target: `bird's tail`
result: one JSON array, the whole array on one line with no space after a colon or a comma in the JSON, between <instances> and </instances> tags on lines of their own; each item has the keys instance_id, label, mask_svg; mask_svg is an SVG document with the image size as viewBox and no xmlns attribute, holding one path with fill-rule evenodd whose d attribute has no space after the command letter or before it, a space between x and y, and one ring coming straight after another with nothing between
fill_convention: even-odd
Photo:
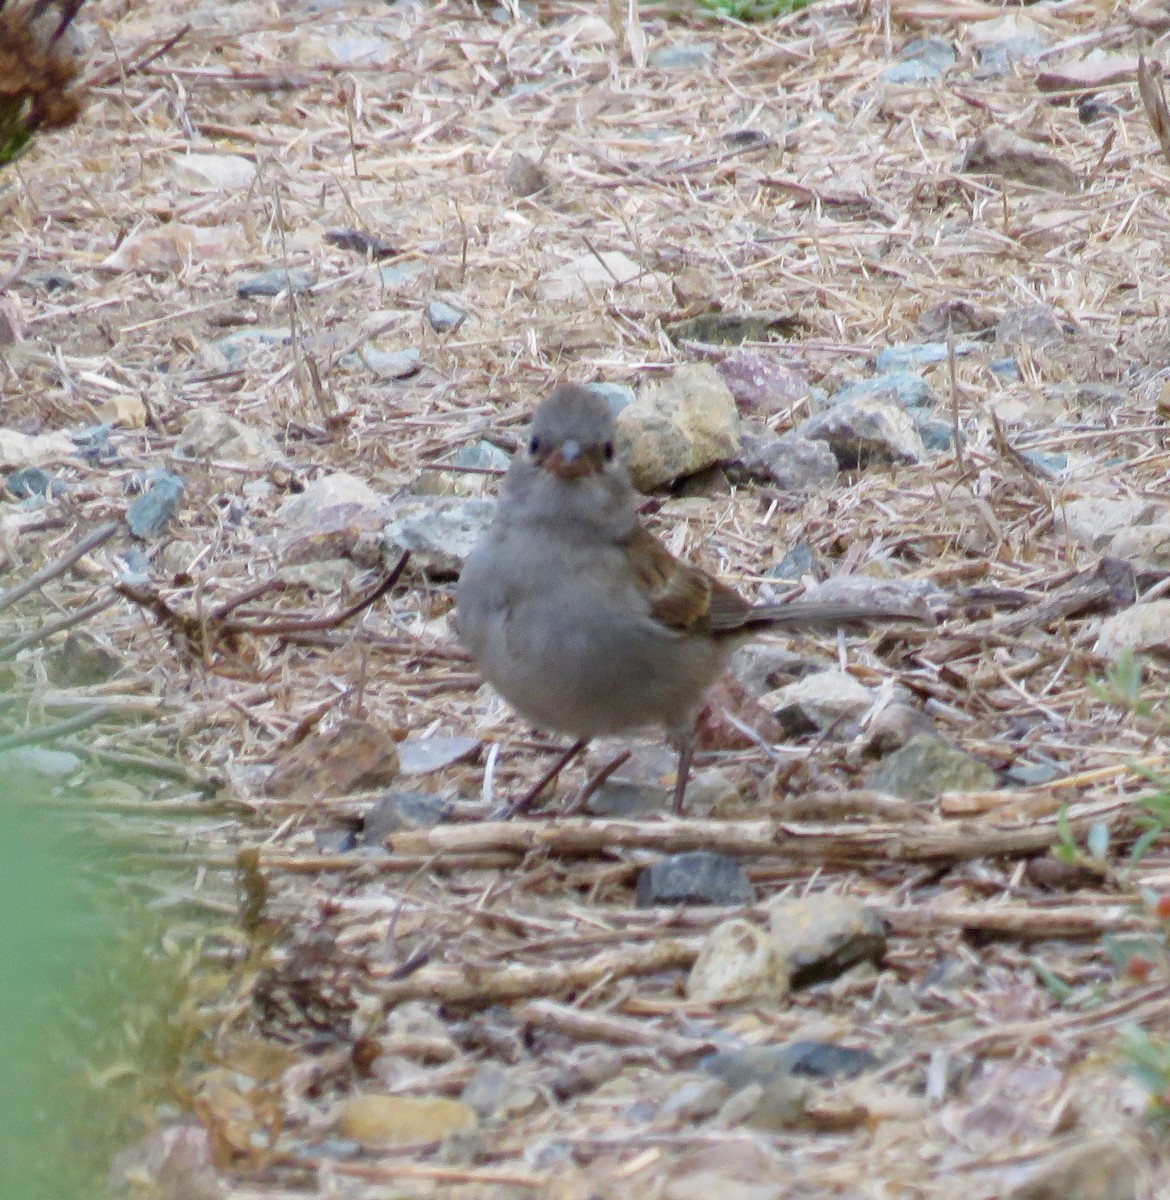
<instances>
[{"instance_id":1,"label":"bird's tail","mask_svg":"<svg viewBox=\"0 0 1170 1200\"><path fill-rule=\"evenodd\" d=\"M743 615L741 628L745 631L761 631L771 628L835 628L854 624L907 622L934 626L935 620L925 601L913 604L870 604L846 601L797 601L787 603L754 607Z\"/></svg>"}]
</instances>

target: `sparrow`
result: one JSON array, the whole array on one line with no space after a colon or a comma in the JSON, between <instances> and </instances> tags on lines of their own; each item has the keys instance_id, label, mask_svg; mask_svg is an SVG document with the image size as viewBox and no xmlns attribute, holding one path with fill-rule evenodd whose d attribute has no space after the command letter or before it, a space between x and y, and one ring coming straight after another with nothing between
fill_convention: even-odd
<instances>
[{"instance_id":1,"label":"sparrow","mask_svg":"<svg viewBox=\"0 0 1170 1200\"><path fill-rule=\"evenodd\" d=\"M573 736L574 744L509 812L522 812L591 739L661 726L678 757L673 811L681 814L695 742L694 727L707 691L738 646L766 630L793 627L834 627L865 620L923 620L922 612L851 603L807 602L754 606L707 571L678 559L639 522L640 496L615 451L615 420L604 398L578 385L561 385L535 410L526 444L509 466L492 524L467 558L457 585L455 620L457 632L482 677L520 714L538 728Z\"/></svg>"}]
</instances>

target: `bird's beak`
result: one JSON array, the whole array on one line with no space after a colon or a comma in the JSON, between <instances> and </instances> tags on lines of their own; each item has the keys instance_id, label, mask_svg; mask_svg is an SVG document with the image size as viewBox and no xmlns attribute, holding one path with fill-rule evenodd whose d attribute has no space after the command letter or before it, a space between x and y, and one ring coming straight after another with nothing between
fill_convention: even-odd
<instances>
[{"instance_id":1,"label":"bird's beak","mask_svg":"<svg viewBox=\"0 0 1170 1200\"><path fill-rule=\"evenodd\" d=\"M564 480L572 481L593 473L597 470L595 456L587 452L579 442L571 439L565 441L559 448L548 455L543 464L549 471Z\"/></svg>"}]
</instances>

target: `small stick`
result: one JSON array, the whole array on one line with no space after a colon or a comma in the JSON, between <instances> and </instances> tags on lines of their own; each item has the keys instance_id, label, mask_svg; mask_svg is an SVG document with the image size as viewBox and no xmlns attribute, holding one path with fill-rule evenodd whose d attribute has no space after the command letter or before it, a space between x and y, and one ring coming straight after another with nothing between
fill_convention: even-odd
<instances>
[{"instance_id":1,"label":"small stick","mask_svg":"<svg viewBox=\"0 0 1170 1200\"><path fill-rule=\"evenodd\" d=\"M28 745L35 745L74 733L100 722L108 713L104 707L99 706L75 716L53 723L0 738L0 752Z\"/></svg>"},{"instance_id":2,"label":"small stick","mask_svg":"<svg viewBox=\"0 0 1170 1200\"><path fill-rule=\"evenodd\" d=\"M64 572L86 554L112 537L119 527L118 522L108 522L88 535L78 544L17 586L0 594L0 611L10 606Z\"/></svg>"},{"instance_id":3,"label":"small stick","mask_svg":"<svg viewBox=\"0 0 1170 1200\"><path fill-rule=\"evenodd\" d=\"M0 661L4 661L13 657L21 651L73 626L80 624L117 603L118 596L111 596L105 599L97 601L82 609L44 625L24 636L0 648Z\"/></svg>"}]
</instances>

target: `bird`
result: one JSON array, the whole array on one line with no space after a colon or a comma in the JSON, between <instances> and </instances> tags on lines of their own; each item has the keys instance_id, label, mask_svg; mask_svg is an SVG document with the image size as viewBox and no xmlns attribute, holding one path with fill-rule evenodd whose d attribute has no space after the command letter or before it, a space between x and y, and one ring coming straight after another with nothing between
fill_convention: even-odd
<instances>
[{"instance_id":1,"label":"bird","mask_svg":"<svg viewBox=\"0 0 1170 1200\"><path fill-rule=\"evenodd\" d=\"M526 720L543 730L572 736L574 742L530 791L507 810L510 816L530 809L542 791L592 739L660 727L679 758L672 808L681 815L695 743L695 723L707 692L739 645L767 630L794 627L836 627L860 621L924 620L922 610L844 602L814 601L753 605L705 569L676 558L640 521L641 497L615 449L616 420L603 396L580 385L561 384L535 409L526 442L509 465L492 522L466 559L456 587L455 626L480 675Z\"/></svg>"}]
</instances>

